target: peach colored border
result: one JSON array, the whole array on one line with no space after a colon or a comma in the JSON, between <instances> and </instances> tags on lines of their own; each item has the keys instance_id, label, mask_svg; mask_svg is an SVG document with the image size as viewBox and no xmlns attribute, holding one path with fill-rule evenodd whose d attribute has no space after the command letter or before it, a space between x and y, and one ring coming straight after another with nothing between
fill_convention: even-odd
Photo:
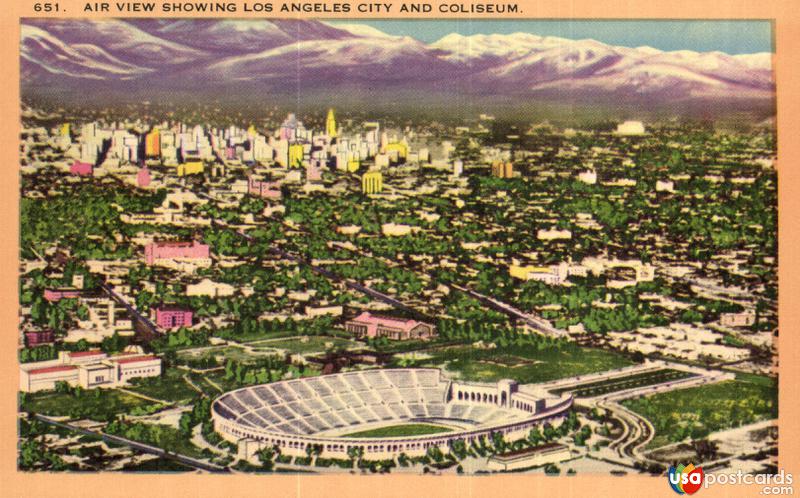
<instances>
[{"instance_id":1,"label":"peach colored border","mask_svg":"<svg viewBox=\"0 0 800 498\"><path fill-rule=\"evenodd\" d=\"M4 237L0 238L0 257L4 263L0 277L0 323L6 324L0 337L6 356L0 367L4 381L0 385L0 497L143 497L170 496L174 498L205 496L375 496L383 498L418 496L456 496L460 497L553 495L558 496L674 496L662 478L631 476L621 478L582 475L556 478L522 475L460 477L452 476L251 476L86 474L26 474L16 472L16 358L17 289L18 213L19 61L18 57L19 17L35 17L34 0L13 0L4 5L0 25L6 41L0 48L2 59L0 106L4 125L0 131L0 149L5 165L0 171L0 220ZM793 360L800 355L800 341L796 337L800 318L798 260L792 250L797 249L798 235L794 218L800 211L800 196L792 191L800 186L800 146L798 120L800 113L800 75L797 62L800 51L800 6L795 0L669 0L656 2L623 0L519 0L522 12L512 18L567 18L774 19L777 52L776 61L778 88L780 255L780 295L779 310L782 339L780 345L780 459L782 467L793 474L800 488L800 467L798 463L800 424L798 373L800 366ZM698 491L703 496L748 496L754 489L719 487ZM82 13L83 1L59 0L63 17L88 17ZM356 13L337 17L355 18ZM338 16L325 14L325 19ZM233 16L246 17L242 12Z\"/></svg>"}]
</instances>

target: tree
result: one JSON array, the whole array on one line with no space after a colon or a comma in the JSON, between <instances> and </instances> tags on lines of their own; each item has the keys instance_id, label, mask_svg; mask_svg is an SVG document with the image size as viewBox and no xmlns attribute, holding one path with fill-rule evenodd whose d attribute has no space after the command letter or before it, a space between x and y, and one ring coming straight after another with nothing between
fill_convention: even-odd
<instances>
[{"instance_id":1,"label":"tree","mask_svg":"<svg viewBox=\"0 0 800 498\"><path fill-rule=\"evenodd\" d=\"M437 463L441 463L444 459L444 455L441 450L438 446L435 445L428 448L426 455Z\"/></svg>"},{"instance_id":2,"label":"tree","mask_svg":"<svg viewBox=\"0 0 800 498\"><path fill-rule=\"evenodd\" d=\"M547 464L544 468L545 473L549 475L556 475L560 474L561 471L559 467L554 464Z\"/></svg>"},{"instance_id":3,"label":"tree","mask_svg":"<svg viewBox=\"0 0 800 498\"><path fill-rule=\"evenodd\" d=\"M697 456L701 461L706 460L712 460L716 459L718 451L718 445L716 442L705 439L699 439L692 442L692 446Z\"/></svg>"},{"instance_id":4,"label":"tree","mask_svg":"<svg viewBox=\"0 0 800 498\"><path fill-rule=\"evenodd\" d=\"M558 433L554 427L549 423L545 423L543 430L544 441L550 441L558 437Z\"/></svg>"},{"instance_id":5,"label":"tree","mask_svg":"<svg viewBox=\"0 0 800 498\"><path fill-rule=\"evenodd\" d=\"M363 456L364 451L362 447L354 446L347 449L347 454L351 461L360 463Z\"/></svg>"},{"instance_id":6,"label":"tree","mask_svg":"<svg viewBox=\"0 0 800 498\"><path fill-rule=\"evenodd\" d=\"M540 444L544 439L544 437L541 432L538 426L532 428L529 432L528 439L531 445L536 446Z\"/></svg>"},{"instance_id":7,"label":"tree","mask_svg":"<svg viewBox=\"0 0 800 498\"><path fill-rule=\"evenodd\" d=\"M494 453L502 453L505 451L507 444L502 433L498 432L493 432L491 435L492 442L494 450Z\"/></svg>"},{"instance_id":8,"label":"tree","mask_svg":"<svg viewBox=\"0 0 800 498\"><path fill-rule=\"evenodd\" d=\"M256 454L258 458L261 463L264 470L269 471L273 470L274 466L274 458L278 455L277 447L265 447L257 451Z\"/></svg>"},{"instance_id":9,"label":"tree","mask_svg":"<svg viewBox=\"0 0 800 498\"><path fill-rule=\"evenodd\" d=\"M467 456L467 449L466 444L463 439L459 439L453 440L449 442L450 452L461 461Z\"/></svg>"}]
</instances>

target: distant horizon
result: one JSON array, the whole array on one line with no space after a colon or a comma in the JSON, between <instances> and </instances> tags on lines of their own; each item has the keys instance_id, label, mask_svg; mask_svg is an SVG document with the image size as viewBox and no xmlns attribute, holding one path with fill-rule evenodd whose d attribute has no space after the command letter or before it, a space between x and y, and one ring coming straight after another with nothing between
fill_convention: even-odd
<instances>
[{"instance_id":1,"label":"distant horizon","mask_svg":"<svg viewBox=\"0 0 800 498\"><path fill-rule=\"evenodd\" d=\"M509 34L523 32L541 36L552 36L574 40L592 39L606 44L634 48L646 46L665 51L691 50L698 52L718 51L733 55L764 53L774 53L772 22L767 20L518 20L389 20L333 19L324 21L331 25L364 25L394 36L408 36L425 43L432 43L450 34L473 35Z\"/></svg>"}]
</instances>

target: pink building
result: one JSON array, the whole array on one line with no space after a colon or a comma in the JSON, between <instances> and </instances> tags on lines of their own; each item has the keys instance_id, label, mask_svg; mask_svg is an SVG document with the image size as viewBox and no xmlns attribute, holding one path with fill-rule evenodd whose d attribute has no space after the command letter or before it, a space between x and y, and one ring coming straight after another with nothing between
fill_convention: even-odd
<instances>
[{"instance_id":1,"label":"pink building","mask_svg":"<svg viewBox=\"0 0 800 498\"><path fill-rule=\"evenodd\" d=\"M278 182L268 182L256 180L251 177L248 177L248 193L251 195L268 199L277 200L281 198L281 193Z\"/></svg>"},{"instance_id":2,"label":"pink building","mask_svg":"<svg viewBox=\"0 0 800 498\"><path fill-rule=\"evenodd\" d=\"M55 339L55 335L53 330L37 330L35 331L26 331L24 334L25 338L25 342L28 347L32 347L44 344L48 344L53 343Z\"/></svg>"},{"instance_id":3,"label":"pink building","mask_svg":"<svg viewBox=\"0 0 800 498\"><path fill-rule=\"evenodd\" d=\"M306 181L322 181L322 176L320 167L312 163L306 167Z\"/></svg>"},{"instance_id":4,"label":"pink building","mask_svg":"<svg viewBox=\"0 0 800 498\"><path fill-rule=\"evenodd\" d=\"M367 337L371 338L378 337L385 337L396 340L419 339L430 339L436 335L436 330L434 326L426 323L415 320L374 315L368 312L363 312L350 321L346 322L345 327L347 331L352 333L359 338Z\"/></svg>"},{"instance_id":5,"label":"pink building","mask_svg":"<svg viewBox=\"0 0 800 498\"><path fill-rule=\"evenodd\" d=\"M51 302L56 302L62 299L66 299L77 298L81 296L81 291L77 289L45 289L43 295L45 299Z\"/></svg>"},{"instance_id":6,"label":"pink building","mask_svg":"<svg viewBox=\"0 0 800 498\"><path fill-rule=\"evenodd\" d=\"M150 185L151 180L151 176L148 168L144 165L137 174L137 185L140 187L146 187Z\"/></svg>"},{"instance_id":7,"label":"pink building","mask_svg":"<svg viewBox=\"0 0 800 498\"><path fill-rule=\"evenodd\" d=\"M88 163L84 163L76 160L70 167L70 173L75 175L84 176L91 176L93 173L93 166Z\"/></svg>"},{"instance_id":8,"label":"pink building","mask_svg":"<svg viewBox=\"0 0 800 498\"><path fill-rule=\"evenodd\" d=\"M145 261L147 265L154 265L158 260L171 259L209 259L209 245L198 243L197 241L185 242L154 242L145 246Z\"/></svg>"},{"instance_id":9,"label":"pink building","mask_svg":"<svg viewBox=\"0 0 800 498\"><path fill-rule=\"evenodd\" d=\"M280 139L284 140L293 141L296 137L296 131L298 126L298 122L296 118L295 114L289 113L287 117L282 124L280 128Z\"/></svg>"},{"instance_id":10,"label":"pink building","mask_svg":"<svg viewBox=\"0 0 800 498\"><path fill-rule=\"evenodd\" d=\"M191 327L192 325L193 312L191 310L172 306L164 306L155 310L155 321L158 326L165 329L170 329L182 327Z\"/></svg>"}]
</instances>

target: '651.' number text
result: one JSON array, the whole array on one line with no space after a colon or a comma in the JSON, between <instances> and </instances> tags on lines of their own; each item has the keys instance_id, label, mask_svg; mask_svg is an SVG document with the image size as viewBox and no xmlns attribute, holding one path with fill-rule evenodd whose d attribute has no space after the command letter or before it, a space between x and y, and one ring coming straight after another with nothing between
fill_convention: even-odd
<instances>
[{"instance_id":1,"label":"'651.' number text","mask_svg":"<svg viewBox=\"0 0 800 498\"><path fill-rule=\"evenodd\" d=\"M43 2L45 3L35 3L33 8L35 12L59 12L60 10L59 4L57 3Z\"/></svg>"}]
</instances>

